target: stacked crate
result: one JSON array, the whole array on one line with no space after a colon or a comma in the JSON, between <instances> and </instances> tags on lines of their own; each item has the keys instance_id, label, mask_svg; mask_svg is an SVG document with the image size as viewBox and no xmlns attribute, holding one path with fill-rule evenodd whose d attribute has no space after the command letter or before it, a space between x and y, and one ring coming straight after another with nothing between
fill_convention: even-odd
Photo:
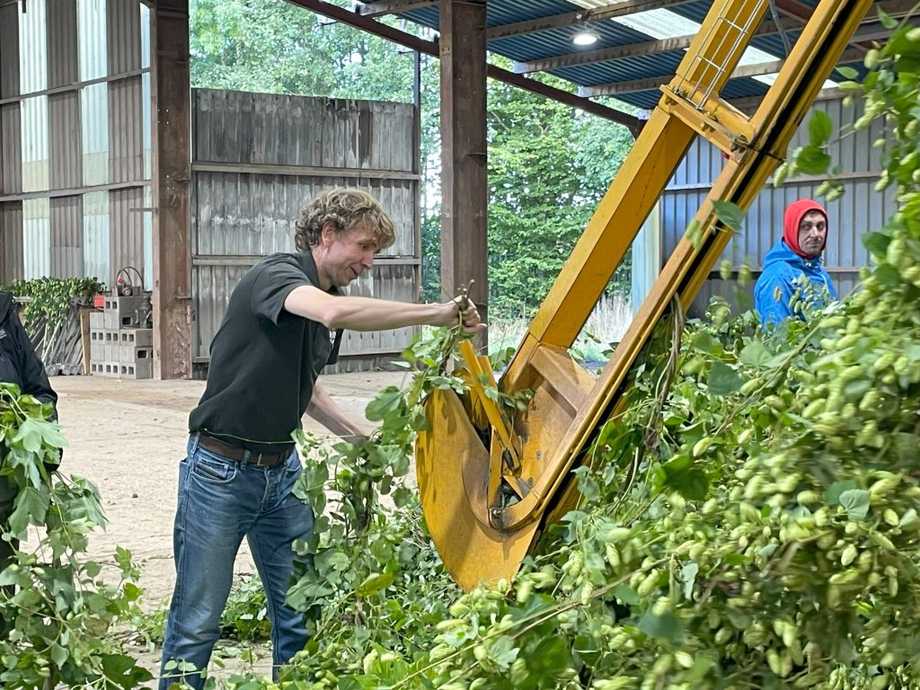
<instances>
[{"instance_id":1,"label":"stacked crate","mask_svg":"<svg viewBox=\"0 0 920 690\"><path fill-rule=\"evenodd\" d=\"M106 294L103 311L92 312L90 319L91 355L91 373L95 375L135 379L152 379L153 371L152 329L146 327L150 311L150 300L147 294L123 296L115 294Z\"/></svg>"}]
</instances>

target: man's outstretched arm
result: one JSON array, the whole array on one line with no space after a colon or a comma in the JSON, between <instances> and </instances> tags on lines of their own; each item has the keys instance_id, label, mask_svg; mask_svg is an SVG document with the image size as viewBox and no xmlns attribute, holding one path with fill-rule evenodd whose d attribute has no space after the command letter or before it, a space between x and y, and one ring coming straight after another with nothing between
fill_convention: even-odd
<instances>
[{"instance_id":1,"label":"man's outstretched arm","mask_svg":"<svg viewBox=\"0 0 920 690\"><path fill-rule=\"evenodd\" d=\"M291 291L284 300L284 308L289 312L323 324L331 330L340 329L363 331L385 330L417 325L448 326L457 324L460 308L456 300L444 303L420 304L354 296L333 296L313 286L299 286ZM479 331L484 329L475 306L470 301L470 305L463 313L464 328L469 331Z\"/></svg>"},{"instance_id":2,"label":"man's outstretched arm","mask_svg":"<svg viewBox=\"0 0 920 690\"><path fill-rule=\"evenodd\" d=\"M368 436L368 432L356 424L343 412L341 408L332 398L321 384L317 381L314 385L311 400L307 408L307 414L330 431L346 441L353 443L361 441Z\"/></svg>"}]
</instances>

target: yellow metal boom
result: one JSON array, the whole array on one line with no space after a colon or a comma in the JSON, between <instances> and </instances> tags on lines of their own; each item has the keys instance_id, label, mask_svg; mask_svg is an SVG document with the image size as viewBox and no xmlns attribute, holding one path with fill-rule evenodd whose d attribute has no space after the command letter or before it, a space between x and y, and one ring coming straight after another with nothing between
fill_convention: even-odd
<instances>
[{"instance_id":1,"label":"yellow metal boom","mask_svg":"<svg viewBox=\"0 0 920 690\"><path fill-rule=\"evenodd\" d=\"M477 394L487 413L488 427L475 428L462 401L450 391L436 391L427 402L431 431L420 434L417 444L417 472L426 522L447 568L462 588L513 576L545 523L559 518L571 506L575 491L571 470L580 463L594 433L621 405L627 373L673 299L688 307L731 238L714 216L713 201L728 200L745 210L784 157L791 138L871 4L871 0L821 0L756 112L749 118L718 96L768 9L768 0L716 0L662 97L539 310L500 383L502 391L534 390L528 409L507 420L485 395ZM614 354L597 379L584 370L567 353L687 149L698 134L727 154L723 169L697 214L699 240L682 239L670 257ZM474 378L491 375L471 350L463 355ZM488 449L481 441L491 437Z\"/></svg>"}]
</instances>

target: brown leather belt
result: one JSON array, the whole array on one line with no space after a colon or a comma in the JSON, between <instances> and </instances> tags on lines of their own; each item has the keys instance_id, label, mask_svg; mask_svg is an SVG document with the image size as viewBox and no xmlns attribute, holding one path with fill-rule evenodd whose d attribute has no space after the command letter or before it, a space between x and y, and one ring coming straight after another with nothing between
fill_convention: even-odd
<instances>
[{"instance_id":1,"label":"brown leather belt","mask_svg":"<svg viewBox=\"0 0 920 690\"><path fill-rule=\"evenodd\" d=\"M232 445L214 437L203 433L199 433L199 446L242 464L248 464L259 467L274 467L282 463L289 457L291 450L275 452L260 452Z\"/></svg>"}]
</instances>

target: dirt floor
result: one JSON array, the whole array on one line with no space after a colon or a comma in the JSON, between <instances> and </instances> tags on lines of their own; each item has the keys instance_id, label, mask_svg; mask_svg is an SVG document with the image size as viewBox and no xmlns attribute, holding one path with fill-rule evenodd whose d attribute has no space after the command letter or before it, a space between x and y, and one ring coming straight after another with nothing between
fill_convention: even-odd
<instances>
[{"instance_id":1,"label":"dirt floor","mask_svg":"<svg viewBox=\"0 0 920 690\"><path fill-rule=\"evenodd\" d=\"M116 544L129 549L142 569L141 583L145 609L152 610L168 604L175 578L172 556L172 525L176 502L178 462L184 457L188 415L204 390L204 381L138 381L84 376L52 378L52 385L59 394L59 419L69 443L61 471L87 478L99 488L110 525L91 540L90 555L97 560L112 562ZM321 379L329 392L348 413L362 420L366 403L385 385L403 385L406 374L382 372L328 376ZM237 574L255 572L245 541L236 562ZM236 660L214 674L220 677L242 667L238 653L230 650ZM142 663L153 671L158 656L155 650L142 655ZM329 433L305 416L304 427L319 434ZM254 668L267 672L268 664L261 649L262 659Z\"/></svg>"}]
</instances>

